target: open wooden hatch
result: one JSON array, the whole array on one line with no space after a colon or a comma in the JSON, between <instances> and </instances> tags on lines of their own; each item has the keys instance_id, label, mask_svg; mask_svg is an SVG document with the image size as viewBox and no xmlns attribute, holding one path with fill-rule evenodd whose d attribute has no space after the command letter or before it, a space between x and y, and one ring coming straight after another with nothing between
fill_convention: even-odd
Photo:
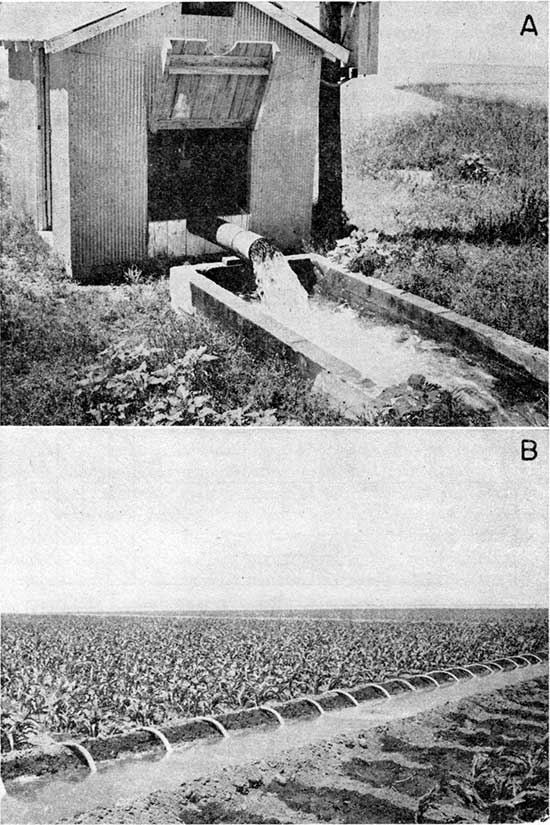
<instances>
[{"instance_id":1,"label":"open wooden hatch","mask_svg":"<svg viewBox=\"0 0 550 825\"><path fill-rule=\"evenodd\" d=\"M217 251L217 247L187 231L187 221L194 216L222 216L246 228L250 217L250 170L251 134L260 123L262 106L278 52L277 46L270 42L238 42L225 54L213 54L206 40L190 39L168 39L163 50L163 74L153 102L148 139L148 192L149 254L188 255L198 256Z\"/></svg>"},{"instance_id":2,"label":"open wooden hatch","mask_svg":"<svg viewBox=\"0 0 550 825\"><path fill-rule=\"evenodd\" d=\"M154 132L163 129L201 129L254 128L278 50L277 46L270 42L236 42L229 52L218 56L210 51L206 40L188 39L169 39L163 53L163 76L154 103L150 128Z\"/></svg>"}]
</instances>

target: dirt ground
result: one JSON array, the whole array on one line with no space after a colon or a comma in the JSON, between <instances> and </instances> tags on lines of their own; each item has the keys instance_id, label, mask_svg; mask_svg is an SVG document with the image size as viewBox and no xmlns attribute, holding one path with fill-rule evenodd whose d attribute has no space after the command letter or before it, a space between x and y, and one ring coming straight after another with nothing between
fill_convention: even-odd
<instances>
[{"instance_id":1,"label":"dirt ground","mask_svg":"<svg viewBox=\"0 0 550 825\"><path fill-rule=\"evenodd\" d=\"M454 792L449 779L467 782L476 754L486 754L498 764L504 754L521 761L545 743L548 709L548 679L540 678L488 694L475 696L411 717L286 752L272 761L252 761L235 768L225 768L181 785L176 791L159 791L113 808L97 808L70 821L86 823L163 823L167 822L204 823L224 822L263 823L338 822L344 823L469 822L488 821L488 811L469 805ZM532 811L525 819L535 818ZM542 818L544 810L536 812Z\"/></svg>"}]
</instances>

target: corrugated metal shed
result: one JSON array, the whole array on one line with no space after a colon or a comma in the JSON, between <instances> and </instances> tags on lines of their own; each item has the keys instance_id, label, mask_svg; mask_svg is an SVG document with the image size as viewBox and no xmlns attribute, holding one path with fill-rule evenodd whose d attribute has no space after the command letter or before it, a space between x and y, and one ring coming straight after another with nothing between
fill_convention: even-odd
<instances>
[{"instance_id":1,"label":"corrugated metal shed","mask_svg":"<svg viewBox=\"0 0 550 825\"><path fill-rule=\"evenodd\" d=\"M310 230L318 125L318 93L322 49L257 8L258 3L238 2L232 17L182 14L181 3L154 4L154 9L123 24L50 55L52 71L53 226L55 246L70 255L75 274L85 277L94 268L116 263L137 261L147 256L149 236L148 195L148 136L153 118L155 102L163 84L163 48L166 38L207 41L210 53L225 55L237 41L276 45L280 53L272 65L259 117L250 125L248 209L238 222L273 238L284 248L296 248ZM175 246L200 254L196 241L189 236ZM35 185L28 175L23 186ZM158 238L165 230L155 227ZM29 124L19 126L28 132Z\"/></svg>"},{"instance_id":2,"label":"corrugated metal shed","mask_svg":"<svg viewBox=\"0 0 550 825\"><path fill-rule=\"evenodd\" d=\"M158 0L151 2L135 2L131 1L124 5L116 3L58 2L15 3L9 2L0 3L0 39L7 41L42 41L47 52L63 50L139 17L150 11L169 4ZM348 51L339 45L330 41L311 23L299 17L292 9L293 3L280 3L273 0L247 0L257 9L311 42L324 51L326 58L346 62Z\"/></svg>"}]
</instances>

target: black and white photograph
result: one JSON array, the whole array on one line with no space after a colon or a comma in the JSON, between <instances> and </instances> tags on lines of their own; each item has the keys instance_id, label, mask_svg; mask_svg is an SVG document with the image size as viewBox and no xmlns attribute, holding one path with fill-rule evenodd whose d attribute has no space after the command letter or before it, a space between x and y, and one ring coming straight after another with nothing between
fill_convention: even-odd
<instances>
[{"instance_id":1,"label":"black and white photograph","mask_svg":"<svg viewBox=\"0 0 550 825\"><path fill-rule=\"evenodd\" d=\"M1 434L8 479L2 484L3 529L2 735L3 821L7 823L421 823L544 822L548 814L547 431L502 430L377 430L368 437L359 429L193 431L177 442L168 430L20 430Z\"/></svg>"},{"instance_id":2,"label":"black and white photograph","mask_svg":"<svg viewBox=\"0 0 550 825\"><path fill-rule=\"evenodd\" d=\"M1 825L360 824L541 823L549 821L548 128L548 4L542 0L385 0L378 2L159 2L0 1L0 821Z\"/></svg>"},{"instance_id":3,"label":"black and white photograph","mask_svg":"<svg viewBox=\"0 0 550 825\"><path fill-rule=\"evenodd\" d=\"M2 421L9 425L412 426L547 426L548 373L548 147L547 102L548 8L545 2L249 2L224 3L0 2L1 81L0 86L0 263L4 295Z\"/></svg>"}]
</instances>

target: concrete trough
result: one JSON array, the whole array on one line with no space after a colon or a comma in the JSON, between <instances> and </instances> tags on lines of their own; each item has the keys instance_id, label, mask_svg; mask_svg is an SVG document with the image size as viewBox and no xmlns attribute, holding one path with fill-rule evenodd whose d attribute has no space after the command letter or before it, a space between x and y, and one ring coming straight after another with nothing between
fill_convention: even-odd
<instances>
[{"instance_id":1,"label":"concrete trough","mask_svg":"<svg viewBox=\"0 0 550 825\"><path fill-rule=\"evenodd\" d=\"M351 364L310 340L266 312L262 305L245 298L254 290L254 279L250 267L237 258L226 258L221 263L173 267L170 273L170 288L172 305L175 311L190 314L199 312L246 337L255 348L269 354L278 354L292 362L303 376L312 380L312 389L323 394L350 419L373 420L373 411L382 388ZM310 295L319 282L330 299L332 291L339 301L358 311L373 314L391 324L405 324L426 338L466 354L466 359L476 359L499 382L508 382L518 386L520 395L533 390L533 398L546 391L548 380L548 353L511 336L374 278L349 273L320 255L288 255L288 262ZM509 417L504 409L499 409L499 423L519 426L533 421L522 421L516 410Z\"/></svg>"}]
</instances>

